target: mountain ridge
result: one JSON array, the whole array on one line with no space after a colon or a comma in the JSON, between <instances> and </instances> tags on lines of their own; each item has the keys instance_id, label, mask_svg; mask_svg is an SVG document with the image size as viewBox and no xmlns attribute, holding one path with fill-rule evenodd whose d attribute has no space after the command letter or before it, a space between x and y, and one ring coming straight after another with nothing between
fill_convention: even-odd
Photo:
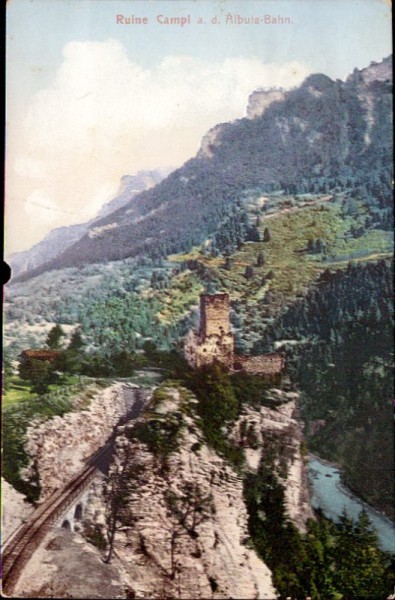
<instances>
[{"instance_id":1,"label":"mountain ridge","mask_svg":"<svg viewBox=\"0 0 395 600\"><path fill-rule=\"evenodd\" d=\"M391 69L392 57L388 57L380 63L353 72L344 83L321 74L310 75L300 86L285 93L284 98L269 104L261 115L215 126L204 138L204 144L196 155L152 189L139 194L129 203L97 222L98 227L110 226L92 241L87 234L56 258L29 273L27 279L43 271L109 260L117 260L142 254L160 256L186 250L210 237L245 190L271 191L281 189L309 192L316 188L362 189L362 195L368 196L366 202L375 208L376 220L383 220L388 229L390 217L391 189L392 121ZM381 187L380 195L375 193L374 186Z\"/></svg>"},{"instance_id":2,"label":"mountain ridge","mask_svg":"<svg viewBox=\"0 0 395 600\"><path fill-rule=\"evenodd\" d=\"M83 223L59 227L52 230L39 242L26 250L11 254L8 260L14 278L24 274L24 273L38 268L49 260L56 259L64 250L80 240L93 227L97 221L106 217L121 208L140 192L159 183L172 169L142 170L133 175L123 175L117 194L103 205L95 217Z\"/></svg>"}]
</instances>

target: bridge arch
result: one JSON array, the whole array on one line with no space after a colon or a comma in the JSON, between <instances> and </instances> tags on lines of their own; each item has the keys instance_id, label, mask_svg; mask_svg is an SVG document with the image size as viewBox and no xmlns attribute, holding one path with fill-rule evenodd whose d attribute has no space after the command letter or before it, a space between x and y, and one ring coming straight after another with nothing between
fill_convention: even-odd
<instances>
[{"instance_id":1,"label":"bridge arch","mask_svg":"<svg viewBox=\"0 0 395 600\"><path fill-rule=\"evenodd\" d=\"M83 505L82 503L78 503L75 508L74 515L74 519L77 521L81 521L83 516Z\"/></svg>"}]
</instances>

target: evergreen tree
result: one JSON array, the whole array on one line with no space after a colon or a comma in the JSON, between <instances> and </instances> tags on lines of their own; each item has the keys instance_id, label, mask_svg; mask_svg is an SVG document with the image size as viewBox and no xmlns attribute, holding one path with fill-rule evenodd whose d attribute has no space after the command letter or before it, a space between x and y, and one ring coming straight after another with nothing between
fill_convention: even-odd
<instances>
[{"instance_id":1,"label":"evergreen tree","mask_svg":"<svg viewBox=\"0 0 395 600\"><path fill-rule=\"evenodd\" d=\"M264 266L265 262L265 260L264 255L262 251L260 251L257 258L257 267L261 267Z\"/></svg>"},{"instance_id":2,"label":"evergreen tree","mask_svg":"<svg viewBox=\"0 0 395 600\"><path fill-rule=\"evenodd\" d=\"M39 394L47 393L50 384L55 380L54 373L54 366L47 361L30 359L27 361L20 363L19 368L19 376L30 383L32 391Z\"/></svg>"},{"instance_id":3,"label":"evergreen tree","mask_svg":"<svg viewBox=\"0 0 395 600\"><path fill-rule=\"evenodd\" d=\"M68 346L68 350L80 351L84 345L84 342L81 333L79 329L77 329L77 330L73 332L70 342Z\"/></svg>"},{"instance_id":4,"label":"evergreen tree","mask_svg":"<svg viewBox=\"0 0 395 600\"><path fill-rule=\"evenodd\" d=\"M65 335L65 333L62 328L59 324L56 324L49 332L46 339L46 345L51 349L59 349L61 346L61 340Z\"/></svg>"},{"instance_id":5,"label":"evergreen tree","mask_svg":"<svg viewBox=\"0 0 395 600\"><path fill-rule=\"evenodd\" d=\"M251 226L253 227L249 227L248 231L247 238L248 241L257 242L261 241L261 237L260 230L255 226Z\"/></svg>"},{"instance_id":6,"label":"evergreen tree","mask_svg":"<svg viewBox=\"0 0 395 600\"><path fill-rule=\"evenodd\" d=\"M266 242L270 242L271 238L270 230L266 227L265 227L263 235L263 241Z\"/></svg>"},{"instance_id":7,"label":"evergreen tree","mask_svg":"<svg viewBox=\"0 0 395 600\"><path fill-rule=\"evenodd\" d=\"M244 277L248 280L253 278L254 274L254 270L252 266L250 265L248 265L245 270Z\"/></svg>"},{"instance_id":8,"label":"evergreen tree","mask_svg":"<svg viewBox=\"0 0 395 600\"><path fill-rule=\"evenodd\" d=\"M371 524L366 512L362 511L356 524L343 513L340 519L334 551L336 573L338 578L337 587L345 597L365 599L376 598L385 598L388 593L386 578L386 569L387 565L382 552L378 549L377 538L372 529Z\"/></svg>"},{"instance_id":9,"label":"evergreen tree","mask_svg":"<svg viewBox=\"0 0 395 600\"><path fill-rule=\"evenodd\" d=\"M228 270L226 271L231 271L233 267L233 261L228 255L225 260L224 269Z\"/></svg>"}]
</instances>

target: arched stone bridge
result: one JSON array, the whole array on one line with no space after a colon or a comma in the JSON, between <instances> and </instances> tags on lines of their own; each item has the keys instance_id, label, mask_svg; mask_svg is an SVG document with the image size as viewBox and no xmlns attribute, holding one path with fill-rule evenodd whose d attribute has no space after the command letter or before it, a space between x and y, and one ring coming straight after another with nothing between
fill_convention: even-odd
<instances>
[{"instance_id":1,"label":"arched stone bridge","mask_svg":"<svg viewBox=\"0 0 395 600\"><path fill-rule=\"evenodd\" d=\"M73 502L66 511L55 521L54 525L61 527L73 532L79 532L81 529L81 525L85 512L90 492L90 488L95 477L86 489L81 489L81 495L75 497ZM147 393L144 389L126 384L123 388L123 393L125 405L124 409L125 413L123 417L118 424L119 425L127 421L137 418L141 411L147 399ZM102 460L97 467L96 478L103 478L107 473L109 464L109 460Z\"/></svg>"},{"instance_id":2,"label":"arched stone bridge","mask_svg":"<svg viewBox=\"0 0 395 600\"><path fill-rule=\"evenodd\" d=\"M5 544L2 555L3 579L3 591L9 596L26 564L42 541L51 526L60 526L73 531L78 531L78 527L83 517L91 484L98 477L102 478L106 475L112 456L116 435L116 427L113 434L101 448L87 460L85 466L35 510L26 521ZM146 390L125 385L123 390L125 405L125 413L117 425L124 425L127 421L137 418L146 403L148 395Z\"/></svg>"}]
</instances>

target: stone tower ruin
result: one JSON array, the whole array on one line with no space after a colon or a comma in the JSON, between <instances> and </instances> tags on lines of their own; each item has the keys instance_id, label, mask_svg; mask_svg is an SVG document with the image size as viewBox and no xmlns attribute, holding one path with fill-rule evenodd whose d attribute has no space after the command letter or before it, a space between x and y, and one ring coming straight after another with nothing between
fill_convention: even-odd
<instances>
[{"instance_id":1,"label":"stone tower ruin","mask_svg":"<svg viewBox=\"0 0 395 600\"><path fill-rule=\"evenodd\" d=\"M203 294L200 297L200 335L202 339L204 339L212 335L222 336L230 333L230 322L229 318L230 306L230 301L229 294L224 293L215 295Z\"/></svg>"},{"instance_id":2,"label":"stone tower ruin","mask_svg":"<svg viewBox=\"0 0 395 600\"><path fill-rule=\"evenodd\" d=\"M234 351L234 336L231 330L230 321L230 298L228 293L220 293L216 294L201 294L200 299L200 319L198 331L191 330L185 338L184 349L185 358L190 366L198 369L216 362L225 366L229 371L234 372L242 371L252 375L258 375L275 383L279 383L285 368L285 359L281 354L273 353L257 356L236 355Z\"/></svg>"},{"instance_id":3,"label":"stone tower ruin","mask_svg":"<svg viewBox=\"0 0 395 600\"><path fill-rule=\"evenodd\" d=\"M194 368L199 368L217 362L226 366L232 368L234 357L234 337L230 327L229 310L230 312L230 301L229 294L225 293L219 294L202 294L200 297L200 322L198 331L190 331L185 341L184 350L185 357L188 363Z\"/></svg>"}]
</instances>

